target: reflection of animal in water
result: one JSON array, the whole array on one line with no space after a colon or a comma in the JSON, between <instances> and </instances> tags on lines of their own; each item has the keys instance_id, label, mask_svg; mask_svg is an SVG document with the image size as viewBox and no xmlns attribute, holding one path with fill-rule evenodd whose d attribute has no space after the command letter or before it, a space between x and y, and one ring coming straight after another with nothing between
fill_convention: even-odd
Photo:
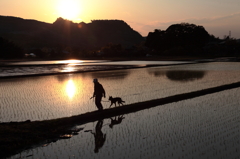
<instances>
[{"instance_id":1,"label":"reflection of animal in water","mask_svg":"<svg viewBox=\"0 0 240 159\"><path fill-rule=\"evenodd\" d=\"M117 101L119 106L120 106L120 104L124 105L122 104L126 102L124 101L119 97L115 97L114 99L111 95L109 98L109 99L111 102L111 104L109 108L110 108L114 103L116 108L116 105Z\"/></svg>"},{"instance_id":2,"label":"reflection of animal in water","mask_svg":"<svg viewBox=\"0 0 240 159\"><path fill-rule=\"evenodd\" d=\"M106 134L102 134L104 133L101 131L103 124L103 120L99 120L97 123L96 127L95 128L95 133L91 132L94 136L95 140L95 147L94 152L97 153L98 153L99 149L104 145L106 138Z\"/></svg>"},{"instance_id":3,"label":"reflection of animal in water","mask_svg":"<svg viewBox=\"0 0 240 159\"><path fill-rule=\"evenodd\" d=\"M117 117L116 115L113 120L111 117L110 120L111 118L111 123L109 125L110 128L113 128L114 125L120 124L125 117L122 116L124 115L121 115Z\"/></svg>"}]
</instances>

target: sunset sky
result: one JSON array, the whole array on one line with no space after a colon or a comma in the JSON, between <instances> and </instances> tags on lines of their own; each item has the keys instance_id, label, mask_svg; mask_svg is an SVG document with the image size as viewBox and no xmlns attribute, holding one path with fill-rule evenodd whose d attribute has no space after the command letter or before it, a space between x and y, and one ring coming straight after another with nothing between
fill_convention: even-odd
<instances>
[{"instance_id":1,"label":"sunset sky","mask_svg":"<svg viewBox=\"0 0 240 159\"><path fill-rule=\"evenodd\" d=\"M185 22L203 26L209 33L217 37L222 38L231 31L231 37L236 38L240 38L240 0L161 0L122 0L120 1L106 0L43 0L39 1L35 0L0 0L0 15L20 17L26 19L33 19L49 23L53 23L58 17L71 20L77 23L83 21L87 23L91 22L91 20L100 19L114 19L123 20L131 26L134 30L138 31L141 35L145 36L156 29L166 30L170 25Z\"/></svg>"}]
</instances>

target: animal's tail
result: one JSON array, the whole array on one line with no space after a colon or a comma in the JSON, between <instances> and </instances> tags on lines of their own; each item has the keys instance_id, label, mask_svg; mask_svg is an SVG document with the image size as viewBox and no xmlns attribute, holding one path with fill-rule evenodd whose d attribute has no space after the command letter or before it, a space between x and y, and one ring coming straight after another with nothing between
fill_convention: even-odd
<instances>
[{"instance_id":1,"label":"animal's tail","mask_svg":"<svg viewBox=\"0 0 240 159\"><path fill-rule=\"evenodd\" d=\"M125 103L125 101L121 101L124 103Z\"/></svg>"}]
</instances>

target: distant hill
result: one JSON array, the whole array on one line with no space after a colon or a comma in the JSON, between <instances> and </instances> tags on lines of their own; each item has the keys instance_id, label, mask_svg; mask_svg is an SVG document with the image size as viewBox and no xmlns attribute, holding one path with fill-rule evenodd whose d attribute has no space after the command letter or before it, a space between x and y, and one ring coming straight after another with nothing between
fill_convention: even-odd
<instances>
[{"instance_id":1,"label":"distant hill","mask_svg":"<svg viewBox=\"0 0 240 159\"><path fill-rule=\"evenodd\" d=\"M94 20L90 23L73 23L72 21L66 20L62 18L58 18L53 24L42 22L34 20L28 20L16 17L4 16L0 16L0 36L4 38L8 39L25 48L30 48L53 47L76 47L80 48L99 47L103 46L109 43L117 44L121 44L126 47L139 43L145 39L137 32L132 29L128 24L121 20Z\"/></svg>"}]
</instances>

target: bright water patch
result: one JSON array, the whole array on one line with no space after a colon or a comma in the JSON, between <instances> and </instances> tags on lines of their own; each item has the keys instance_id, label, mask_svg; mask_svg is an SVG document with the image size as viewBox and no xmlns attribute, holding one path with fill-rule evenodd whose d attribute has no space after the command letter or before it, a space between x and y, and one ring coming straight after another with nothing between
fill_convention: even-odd
<instances>
[{"instance_id":1,"label":"bright water patch","mask_svg":"<svg viewBox=\"0 0 240 159\"><path fill-rule=\"evenodd\" d=\"M104 60L63 60L57 61L54 60L50 61L31 61L15 62L6 63L9 65L45 65L60 64L79 64L92 63L107 62Z\"/></svg>"}]
</instances>

